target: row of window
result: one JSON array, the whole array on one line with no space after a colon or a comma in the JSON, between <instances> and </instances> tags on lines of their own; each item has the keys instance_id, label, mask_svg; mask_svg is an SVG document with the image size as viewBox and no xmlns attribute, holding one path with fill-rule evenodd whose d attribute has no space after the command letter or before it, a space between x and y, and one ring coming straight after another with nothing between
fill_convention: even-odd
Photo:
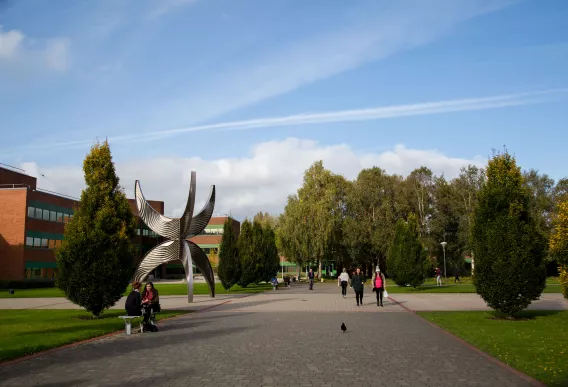
<instances>
[{"instance_id":1,"label":"row of window","mask_svg":"<svg viewBox=\"0 0 568 387\"><path fill-rule=\"evenodd\" d=\"M197 235L223 235L223 229L221 228L217 228L209 229L205 228L200 234Z\"/></svg>"},{"instance_id":2,"label":"row of window","mask_svg":"<svg viewBox=\"0 0 568 387\"><path fill-rule=\"evenodd\" d=\"M62 240L56 240L43 238L33 237L26 237L26 246L30 248L49 249L53 249L57 248L61 246Z\"/></svg>"},{"instance_id":3,"label":"row of window","mask_svg":"<svg viewBox=\"0 0 568 387\"><path fill-rule=\"evenodd\" d=\"M159 236L154 231L147 229L138 229L137 228L136 233L139 237L140 235L145 236L153 237L157 238Z\"/></svg>"},{"instance_id":4,"label":"row of window","mask_svg":"<svg viewBox=\"0 0 568 387\"><path fill-rule=\"evenodd\" d=\"M28 217L36 219L40 219L48 221L64 223L68 223L73 216L72 214L65 213L54 211L44 209L30 206L29 205L27 213Z\"/></svg>"}]
</instances>

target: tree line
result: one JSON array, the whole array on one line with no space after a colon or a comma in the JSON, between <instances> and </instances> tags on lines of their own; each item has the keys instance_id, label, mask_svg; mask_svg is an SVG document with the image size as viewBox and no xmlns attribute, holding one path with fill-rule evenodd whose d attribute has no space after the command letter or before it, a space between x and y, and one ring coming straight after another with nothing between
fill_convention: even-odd
<instances>
[{"instance_id":1,"label":"tree line","mask_svg":"<svg viewBox=\"0 0 568 387\"><path fill-rule=\"evenodd\" d=\"M223 287L228 290L236 284L242 287L263 282L268 282L277 275L280 264L280 258L276 244L276 237L275 232L271 224L262 220L262 214L258 214L252 221L245 219L242 224L238 236L231 219L227 219L224 224L223 235L219 250L219 261L217 273Z\"/></svg>"}]
</instances>

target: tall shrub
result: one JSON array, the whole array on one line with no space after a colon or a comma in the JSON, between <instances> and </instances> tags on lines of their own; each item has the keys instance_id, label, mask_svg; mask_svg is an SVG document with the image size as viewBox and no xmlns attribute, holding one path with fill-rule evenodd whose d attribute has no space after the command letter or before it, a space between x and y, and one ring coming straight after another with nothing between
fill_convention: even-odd
<instances>
[{"instance_id":1,"label":"tall shrub","mask_svg":"<svg viewBox=\"0 0 568 387\"><path fill-rule=\"evenodd\" d=\"M217 270L218 276L224 289L228 290L240 280L241 276L241 265L238 252L236 235L230 218L227 219L224 224L223 231L223 235L220 246L219 261Z\"/></svg>"},{"instance_id":2,"label":"tall shrub","mask_svg":"<svg viewBox=\"0 0 568 387\"><path fill-rule=\"evenodd\" d=\"M253 250L254 249L253 242L253 231L251 222L247 219L241 224L241 228L238 240L238 254L242 270L238 285L245 287L255 282L256 274L256 262Z\"/></svg>"},{"instance_id":3,"label":"tall shrub","mask_svg":"<svg viewBox=\"0 0 568 387\"><path fill-rule=\"evenodd\" d=\"M257 284L260 282L265 280L264 276L265 274L265 257L266 249L264 237L263 228L260 222L257 220L253 221L252 228L252 240L251 253L252 261L254 261L254 278L252 282Z\"/></svg>"},{"instance_id":4,"label":"tall shrub","mask_svg":"<svg viewBox=\"0 0 568 387\"><path fill-rule=\"evenodd\" d=\"M264 263L263 268L264 270L262 280L264 281L268 281L277 275L280 265L280 258L276 244L276 238L275 233L272 228L267 224L263 229L263 247Z\"/></svg>"},{"instance_id":5,"label":"tall shrub","mask_svg":"<svg viewBox=\"0 0 568 387\"><path fill-rule=\"evenodd\" d=\"M135 234L136 222L124 193L119 183L112 160L109 144L105 142L95 144L85 159L83 164L86 186L81 195L80 205L70 222L66 225L64 234L65 238L61 246L56 252L56 256L58 268L57 285L70 301L83 307L95 316L99 316L102 311L114 305L122 296L127 287L135 268L134 263L135 250L131 240Z\"/></svg>"},{"instance_id":6,"label":"tall shrub","mask_svg":"<svg viewBox=\"0 0 568 387\"><path fill-rule=\"evenodd\" d=\"M553 232L550 238L549 245L551 255L556 258L559 264L560 278L563 296L568 299L568 200L561 202L558 206L557 211L553 219Z\"/></svg>"},{"instance_id":7,"label":"tall shrub","mask_svg":"<svg viewBox=\"0 0 568 387\"><path fill-rule=\"evenodd\" d=\"M546 280L544 262L546 247L546 241L538 230L534 221L531 217L528 206L529 200L520 169L511 155L505 153L496 155L488 162L487 179L480 191L477 205L474 211L472 230L472 239L475 256L475 269L473 281L477 292L491 308L510 316L526 308L533 300L537 300L544 289Z\"/></svg>"},{"instance_id":8,"label":"tall shrub","mask_svg":"<svg viewBox=\"0 0 568 387\"><path fill-rule=\"evenodd\" d=\"M406 222L400 218L396 225L394 237L390 247L387 259L387 272L397 285L402 286L410 285L415 288L423 284L425 277L425 253L419 235L419 230L417 220L415 215L411 214Z\"/></svg>"}]
</instances>

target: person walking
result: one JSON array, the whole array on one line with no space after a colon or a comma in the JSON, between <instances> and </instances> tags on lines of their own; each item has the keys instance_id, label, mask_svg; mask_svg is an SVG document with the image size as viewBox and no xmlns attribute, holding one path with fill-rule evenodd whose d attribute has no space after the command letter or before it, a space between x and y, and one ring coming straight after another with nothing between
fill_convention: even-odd
<instances>
[{"instance_id":1,"label":"person walking","mask_svg":"<svg viewBox=\"0 0 568 387\"><path fill-rule=\"evenodd\" d=\"M436 267L435 271L437 283L437 286L442 286L441 273L441 269L438 267Z\"/></svg>"},{"instance_id":2,"label":"person walking","mask_svg":"<svg viewBox=\"0 0 568 387\"><path fill-rule=\"evenodd\" d=\"M454 270L454 283L461 283L460 278L460 272L458 267L457 266Z\"/></svg>"},{"instance_id":3,"label":"person walking","mask_svg":"<svg viewBox=\"0 0 568 387\"><path fill-rule=\"evenodd\" d=\"M341 286L342 297L346 299L348 280L349 282L349 276L346 269L344 268L342 272L338 278L339 284L337 284Z\"/></svg>"},{"instance_id":4,"label":"person walking","mask_svg":"<svg viewBox=\"0 0 568 387\"><path fill-rule=\"evenodd\" d=\"M313 271L314 270L310 268L308 275L309 283L309 290L313 290L313 287L315 275Z\"/></svg>"},{"instance_id":5,"label":"person walking","mask_svg":"<svg viewBox=\"0 0 568 387\"><path fill-rule=\"evenodd\" d=\"M376 292L377 306L383 306L383 293L386 288L386 280L384 276L381 272L379 267L377 266L375 274L373 277L373 291Z\"/></svg>"},{"instance_id":6,"label":"person walking","mask_svg":"<svg viewBox=\"0 0 568 387\"><path fill-rule=\"evenodd\" d=\"M365 278L363 274L362 273L360 268L357 268L352 278L351 279L351 286L354 290L356 295L357 306L359 306L363 304L362 300L363 298L363 294Z\"/></svg>"}]
</instances>

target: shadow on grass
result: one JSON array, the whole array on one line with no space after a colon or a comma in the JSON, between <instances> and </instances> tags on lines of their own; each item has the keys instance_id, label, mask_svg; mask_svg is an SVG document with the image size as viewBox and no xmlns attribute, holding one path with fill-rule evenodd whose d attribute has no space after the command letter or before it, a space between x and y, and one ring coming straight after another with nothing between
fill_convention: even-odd
<instances>
[{"instance_id":1,"label":"shadow on grass","mask_svg":"<svg viewBox=\"0 0 568 387\"><path fill-rule=\"evenodd\" d=\"M523 321L534 320L538 317L543 317L552 316L565 311L561 310L524 310L513 315L513 318L509 318L506 314L500 312L494 311L489 312L490 316L489 319L511 321Z\"/></svg>"}]
</instances>

